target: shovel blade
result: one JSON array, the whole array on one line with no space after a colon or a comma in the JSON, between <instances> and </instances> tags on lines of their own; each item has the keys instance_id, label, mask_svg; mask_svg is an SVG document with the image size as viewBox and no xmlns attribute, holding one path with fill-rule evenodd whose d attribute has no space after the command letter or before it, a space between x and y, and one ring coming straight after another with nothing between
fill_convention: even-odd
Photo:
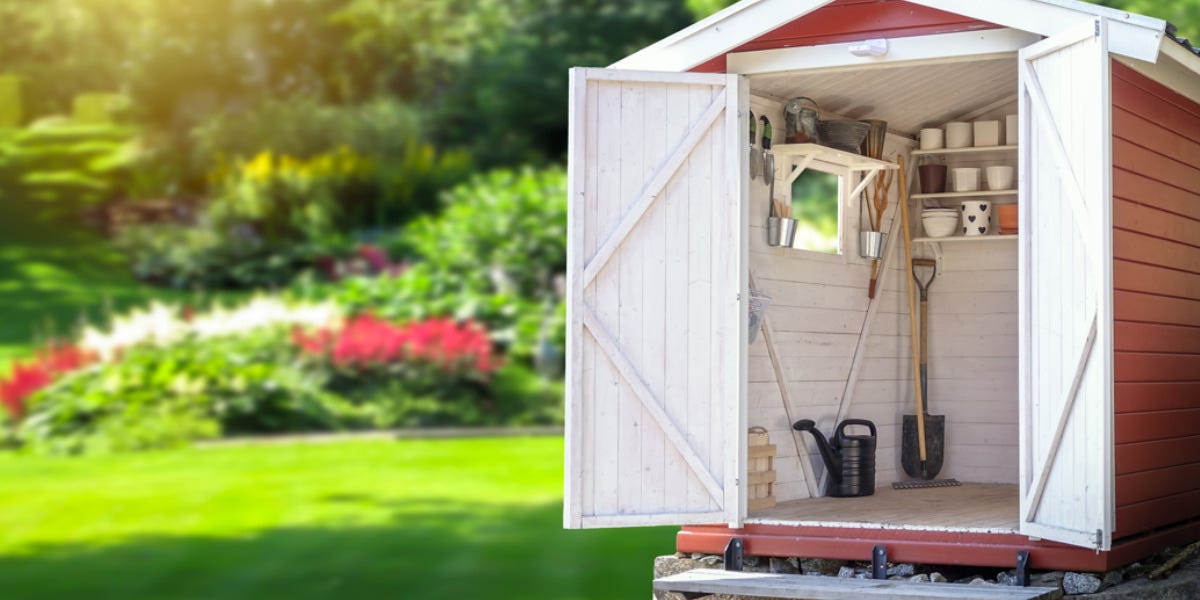
<instances>
[{"instance_id":1,"label":"shovel blade","mask_svg":"<svg viewBox=\"0 0 1200 600\"><path fill-rule=\"evenodd\" d=\"M926 450L926 460L922 463L920 454L917 415L903 415L901 461L903 470L911 477L929 480L934 478L939 473L943 463L945 444L945 415L924 415Z\"/></svg>"}]
</instances>

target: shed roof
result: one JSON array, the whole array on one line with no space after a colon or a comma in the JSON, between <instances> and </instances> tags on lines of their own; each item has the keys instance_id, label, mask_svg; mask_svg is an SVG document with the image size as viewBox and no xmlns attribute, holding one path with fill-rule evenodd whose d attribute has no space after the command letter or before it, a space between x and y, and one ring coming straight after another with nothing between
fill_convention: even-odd
<instances>
[{"instance_id":1,"label":"shed roof","mask_svg":"<svg viewBox=\"0 0 1200 600\"><path fill-rule=\"evenodd\" d=\"M959 0L907 0L911 4L922 5L1015 29L1048 36L1065 30L1085 19L1104 17L1110 20L1111 49L1114 53L1147 62L1156 62L1164 37L1177 40L1166 21L1077 0ZM835 0L742 0L733 5L613 64L612 68L643 70L685 71L732 50L769 32L780 25L797 19L831 4Z\"/></svg>"}]
</instances>

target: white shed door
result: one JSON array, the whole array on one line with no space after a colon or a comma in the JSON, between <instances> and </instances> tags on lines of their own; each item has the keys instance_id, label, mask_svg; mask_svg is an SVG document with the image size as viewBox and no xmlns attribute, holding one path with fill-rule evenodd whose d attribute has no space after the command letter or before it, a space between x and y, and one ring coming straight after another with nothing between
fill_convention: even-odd
<instances>
[{"instance_id":1,"label":"white shed door","mask_svg":"<svg viewBox=\"0 0 1200 600\"><path fill-rule=\"evenodd\" d=\"M1032 45L1020 52L1021 171L1020 316L1020 449L1021 531L1031 536L1105 550L1110 548L1114 517L1113 491L1112 314L1111 279L1111 119L1110 68L1105 21L1098 21Z\"/></svg>"},{"instance_id":2,"label":"white shed door","mask_svg":"<svg viewBox=\"0 0 1200 600\"><path fill-rule=\"evenodd\" d=\"M746 311L746 147L748 91L741 77L728 75L575 69L571 73L569 181L565 526L575 528L740 522L745 495L738 483L746 437L743 413Z\"/></svg>"}]
</instances>

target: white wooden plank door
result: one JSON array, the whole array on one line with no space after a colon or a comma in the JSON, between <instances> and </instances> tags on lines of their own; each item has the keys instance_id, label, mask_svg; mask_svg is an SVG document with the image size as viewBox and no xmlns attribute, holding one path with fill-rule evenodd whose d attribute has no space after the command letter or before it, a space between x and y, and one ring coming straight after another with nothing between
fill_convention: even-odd
<instances>
[{"instance_id":1,"label":"white wooden plank door","mask_svg":"<svg viewBox=\"0 0 1200 600\"><path fill-rule=\"evenodd\" d=\"M744 474L746 357L747 221L747 163L748 89L741 77L721 74L659 73L580 68L572 70L569 162L568 291L565 526L575 528L741 522L746 494L738 479Z\"/></svg>"},{"instance_id":2,"label":"white wooden plank door","mask_svg":"<svg viewBox=\"0 0 1200 600\"><path fill-rule=\"evenodd\" d=\"M1110 549L1114 519L1113 480L1111 173L1111 93L1106 21L1098 20L1032 45L1020 52L1021 185L1020 300L1020 452L1021 531L1028 535L1101 550Z\"/></svg>"}]
</instances>

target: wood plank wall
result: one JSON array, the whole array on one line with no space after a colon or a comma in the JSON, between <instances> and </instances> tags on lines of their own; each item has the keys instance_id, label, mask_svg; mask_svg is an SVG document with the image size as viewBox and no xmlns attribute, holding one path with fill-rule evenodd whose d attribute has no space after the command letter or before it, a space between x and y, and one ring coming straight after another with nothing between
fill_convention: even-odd
<instances>
[{"instance_id":1,"label":"wood plank wall","mask_svg":"<svg viewBox=\"0 0 1200 600\"><path fill-rule=\"evenodd\" d=\"M792 401L791 416L795 419L814 419L824 434L831 435L868 307L867 289L870 276L870 263L857 257L857 239L848 237L844 257L767 246L765 225L768 213L766 185L754 182L751 187L750 267L758 287L773 298L768 314L775 332L775 344ZM906 306L897 286L901 270L893 268L881 293L883 305L874 328L886 334L873 339L865 359L859 390L848 416L873 420L878 429L877 486L899 479L900 400L910 388ZM780 501L809 497L797 453L790 424L762 335L750 347L749 370L749 424L766 426L778 451L776 495ZM825 470L811 436L804 434L800 439L806 448L818 479ZM850 234L858 231L858 216L847 210L845 228Z\"/></svg>"},{"instance_id":2,"label":"wood plank wall","mask_svg":"<svg viewBox=\"0 0 1200 600\"><path fill-rule=\"evenodd\" d=\"M1200 106L1118 62L1113 65L1114 252L1115 340L1116 363L1115 406L1117 536L1129 536L1171 523L1200 516Z\"/></svg>"},{"instance_id":3,"label":"wood plank wall","mask_svg":"<svg viewBox=\"0 0 1200 600\"><path fill-rule=\"evenodd\" d=\"M858 40L874 37L895 38L997 28L997 25L901 0L837 0L829 5L787 23L731 51L742 52L789 47L808 46ZM722 55L694 68L697 72L726 72L726 58Z\"/></svg>"},{"instance_id":4,"label":"wood plank wall","mask_svg":"<svg viewBox=\"0 0 1200 600\"><path fill-rule=\"evenodd\" d=\"M994 242L981 245L958 244L945 249L944 272L930 292L930 412L947 416L947 450L941 476L976 482L1017 483L1017 245L1010 242ZM858 257L857 236L859 217L856 210L845 211L843 227L849 234L844 258L766 246L765 224L767 216L766 185L755 181L751 186L750 267L758 286L773 298L768 314L776 334L775 342L792 400L791 418L815 420L823 433L831 435L867 312L870 263ZM870 333L861 375L846 417L872 419L878 430L876 486L907 478L899 465L902 415L915 412L902 243L897 238L890 270L881 285L881 306ZM767 427L776 450L776 497L782 501L809 497L805 480L762 335L751 345L749 363L749 424ZM802 438L818 479L824 470L814 442L806 433ZM913 236L922 235L917 203L913 201ZM751 107L757 115L767 110L762 101L754 100ZM892 138L885 152L890 156L902 148ZM914 254L931 256L928 249L916 244ZM893 185L892 207L897 205L898 182ZM775 124L783 117L777 112L768 112Z\"/></svg>"}]
</instances>

